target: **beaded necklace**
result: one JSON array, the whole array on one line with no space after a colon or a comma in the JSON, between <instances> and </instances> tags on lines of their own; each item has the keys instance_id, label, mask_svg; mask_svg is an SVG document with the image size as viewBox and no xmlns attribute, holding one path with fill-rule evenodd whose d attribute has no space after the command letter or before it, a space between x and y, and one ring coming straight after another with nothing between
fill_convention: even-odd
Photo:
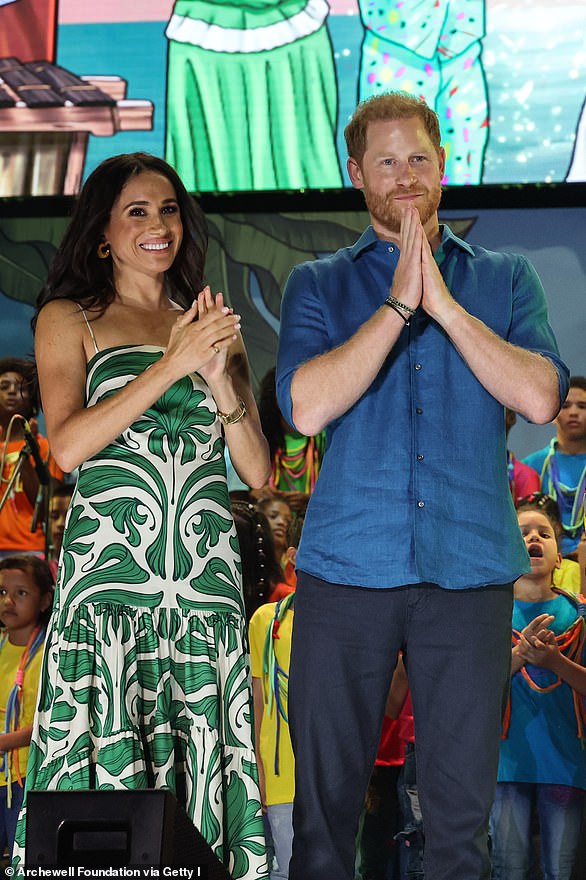
<instances>
[{"instance_id":1,"label":"beaded necklace","mask_svg":"<svg viewBox=\"0 0 586 880\"><path fill-rule=\"evenodd\" d=\"M552 439L541 473L541 482L545 492L553 497L557 502L564 531L572 539L578 536L583 526L586 488L586 465L583 469L576 487L569 487L561 482L558 462L556 458L557 439Z\"/></svg>"},{"instance_id":2,"label":"beaded necklace","mask_svg":"<svg viewBox=\"0 0 586 880\"><path fill-rule=\"evenodd\" d=\"M285 449L281 448L277 449L274 457L269 485L283 491L300 491L310 494L313 490L319 473L323 451L323 436L307 437L300 436L296 444L296 435L287 435Z\"/></svg>"},{"instance_id":3,"label":"beaded necklace","mask_svg":"<svg viewBox=\"0 0 586 880\"><path fill-rule=\"evenodd\" d=\"M46 633L46 626L37 625L30 636L17 668L14 684L7 699L4 734L19 730L25 672L44 642ZM12 768L8 755L12 754L14 768L17 781L22 789L23 782L18 759L18 747L2 753L0 763L0 769L5 772L7 783L7 803L10 808L11 802ZM8 633L0 641L0 651L8 640Z\"/></svg>"},{"instance_id":4,"label":"beaded necklace","mask_svg":"<svg viewBox=\"0 0 586 880\"><path fill-rule=\"evenodd\" d=\"M584 597L572 595L561 589L552 586L552 592L566 597L570 602L576 606L579 615L575 622L562 633L556 636L556 640L559 650L569 659L576 663L581 664L586 636L586 620L584 616L586 609ZM586 709L583 698L578 692L571 688L572 692L574 710L577 726L577 735L581 741L584 748L584 733L586 722ZM538 685L531 676L524 664L519 671L530 689L541 694L549 693L561 686L564 682L558 675L553 683L545 687ZM511 711L511 697L509 692L508 702L505 713L502 738L506 739L510 723ZM518 630L513 630L512 635L513 646L518 645L522 634Z\"/></svg>"},{"instance_id":5,"label":"beaded necklace","mask_svg":"<svg viewBox=\"0 0 586 880\"><path fill-rule=\"evenodd\" d=\"M265 641L263 657L263 688L268 714L272 712L274 705L276 709L276 732L274 766L275 775L279 776L279 744L282 720L288 725L288 716L286 708L288 704L288 685L289 675L279 664L276 658L274 647L274 641L280 638L279 633L280 625L286 614L293 606L295 596L294 592L277 602L273 619L267 630Z\"/></svg>"}]
</instances>

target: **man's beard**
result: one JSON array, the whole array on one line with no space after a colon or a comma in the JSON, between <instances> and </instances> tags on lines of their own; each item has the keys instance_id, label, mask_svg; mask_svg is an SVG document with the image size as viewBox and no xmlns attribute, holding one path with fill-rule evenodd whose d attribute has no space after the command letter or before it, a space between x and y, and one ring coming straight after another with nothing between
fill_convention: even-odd
<instances>
[{"instance_id":1,"label":"man's beard","mask_svg":"<svg viewBox=\"0 0 586 880\"><path fill-rule=\"evenodd\" d=\"M389 231L398 234L400 230L403 210L396 200L397 193L375 193L365 184L363 191L367 207L371 216ZM439 207L441 196L441 186L439 183L430 190L425 190L424 196L418 199L415 203L419 211L421 222L423 226L433 217ZM410 191L402 191L399 195L408 196ZM421 192L420 188L413 189L413 193Z\"/></svg>"}]
</instances>

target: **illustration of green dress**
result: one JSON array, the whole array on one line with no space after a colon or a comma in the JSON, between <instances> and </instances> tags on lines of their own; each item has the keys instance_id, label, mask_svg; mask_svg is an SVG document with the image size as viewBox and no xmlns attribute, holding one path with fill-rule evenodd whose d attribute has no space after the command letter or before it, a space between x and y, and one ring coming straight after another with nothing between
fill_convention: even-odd
<instances>
[{"instance_id":1,"label":"illustration of green dress","mask_svg":"<svg viewBox=\"0 0 586 880\"><path fill-rule=\"evenodd\" d=\"M47 635L39 698L27 775L27 789L114 789L167 788L177 793L193 822L234 878L259 879L267 876L261 809L253 745L250 677L238 545L227 494L222 436L215 403L203 379L194 373L180 380L111 444L81 466L65 530L52 622ZM89 407L114 393L162 357L161 347L136 345L98 351L88 363L86 402ZM17 828L17 858L23 857L24 813Z\"/></svg>"},{"instance_id":2,"label":"illustration of green dress","mask_svg":"<svg viewBox=\"0 0 586 880\"><path fill-rule=\"evenodd\" d=\"M337 89L333 50L326 22L330 5L322 0L176 0L166 32L169 41L167 86L166 159L178 171L188 191L227 191L341 187L342 179L336 147Z\"/></svg>"}]
</instances>

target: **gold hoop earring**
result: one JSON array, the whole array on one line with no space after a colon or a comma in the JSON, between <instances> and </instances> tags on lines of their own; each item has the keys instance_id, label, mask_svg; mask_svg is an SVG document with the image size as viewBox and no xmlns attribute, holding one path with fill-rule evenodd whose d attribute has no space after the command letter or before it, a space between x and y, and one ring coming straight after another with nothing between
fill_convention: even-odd
<instances>
[{"instance_id":1,"label":"gold hoop earring","mask_svg":"<svg viewBox=\"0 0 586 880\"><path fill-rule=\"evenodd\" d=\"M103 260L107 259L110 255L110 247L109 243L105 242L101 242L98 246L97 250L97 254L99 258Z\"/></svg>"}]
</instances>

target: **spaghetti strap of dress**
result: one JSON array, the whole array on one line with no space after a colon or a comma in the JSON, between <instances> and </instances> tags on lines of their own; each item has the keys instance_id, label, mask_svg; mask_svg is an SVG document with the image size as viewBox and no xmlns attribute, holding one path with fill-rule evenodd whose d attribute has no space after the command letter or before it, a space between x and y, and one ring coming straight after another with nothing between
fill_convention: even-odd
<instances>
[{"instance_id":1,"label":"spaghetti strap of dress","mask_svg":"<svg viewBox=\"0 0 586 880\"><path fill-rule=\"evenodd\" d=\"M90 322L88 319L85 309L80 305L79 306L80 310L83 316L95 348L95 353L99 353L99 350L94 332Z\"/></svg>"}]
</instances>

